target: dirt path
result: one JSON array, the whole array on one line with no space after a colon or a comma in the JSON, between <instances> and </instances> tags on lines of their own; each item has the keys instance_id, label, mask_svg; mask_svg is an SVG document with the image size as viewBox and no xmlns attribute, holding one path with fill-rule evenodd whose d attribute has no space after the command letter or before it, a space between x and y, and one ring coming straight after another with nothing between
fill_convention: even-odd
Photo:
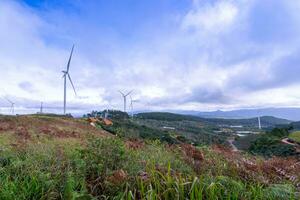
<instances>
[{"instance_id":1,"label":"dirt path","mask_svg":"<svg viewBox=\"0 0 300 200\"><path fill-rule=\"evenodd\" d=\"M232 148L232 151L237 152L239 151L235 145L233 144L234 140L235 139L231 139L227 140Z\"/></svg>"},{"instance_id":2,"label":"dirt path","mask_svg":"<svg viewBox=\"0 0 300 200\"><path fill-rule=\"evenodd\" d=\"M296 149L296 151L300 153L300 145L296 144L298 143L293 143L289 142L289 138L285 138L281 140L282 143L294 146Z\"/></svg>"},{"instance_id":3,"label":"dirt path","mask_svg":"<svg viewBox=\"0 0 300 200\"><path fill-rule=\"evenodd\" d=\"M296 143L292 143L288 141L289 139L290 138L285 138L281 140L283 143L288 144L293 146L297 146L297 144Z\"/></svg>"}]
</instances>

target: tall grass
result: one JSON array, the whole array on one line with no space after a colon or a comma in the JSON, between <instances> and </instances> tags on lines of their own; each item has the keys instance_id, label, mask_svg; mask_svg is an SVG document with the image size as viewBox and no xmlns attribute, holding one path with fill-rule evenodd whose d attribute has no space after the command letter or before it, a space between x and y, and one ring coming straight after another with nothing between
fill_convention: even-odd
<instances>
[{"instance_id":1,"label":"tall grass","mask_svg":"<svg viewBox=\"0 0 300 200\"><path fill-rule=\"evenodd\" d=\"M232 171L230 165L224 165L223 160L215 162L215 166L209 166L218 170L214 171L206 169L197 174L183 159L178 149L171 149L157 142L147 142L143 148L134 150L128 149L122 140L115 138L93 138L84 145L74 149L74 143L62 145L48 143L40 144L34 144L21 148L9 149L0 151L0 199L8 200L18 199L22 200L33 199L124 199L128 200L135 199L147 199L151 200L166 199L190 199L195 200L236 199L296 199L294 186L286 184L265 185L246 181L237 175L227 176L224 172L225 170Z\"/></svg>"}]
</instances>

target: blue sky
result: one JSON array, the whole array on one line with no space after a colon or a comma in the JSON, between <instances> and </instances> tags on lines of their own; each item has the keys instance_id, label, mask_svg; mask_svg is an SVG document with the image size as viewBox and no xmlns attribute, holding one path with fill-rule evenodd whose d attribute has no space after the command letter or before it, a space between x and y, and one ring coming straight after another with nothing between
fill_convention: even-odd
<instances>
[{"instance_id":1,"label":"blue sky","mask_svg":"<svg viewBox=\"0 0 300 200\"><path fill-rule=\"evenodd\" d=\"M46 106L60 110L62 106L63 83L61 71L65 68L71 47L76 44L70 72L78 92L78 97L73 94L70 85L68 85L68 100L69 110L87 111L92 109L115 108L122 109L122 100L117 90L128 91L134 89L133 98L139 101L135 105L136 110L160 110L164 109L185 110L206 110L269 107L300 107L300 80L298 76L300 72L300 13L300 2L292 0L243 0L237 1L229 0L91 0L1 0L0 5L0 70L2 76L0 82L0 94L4 97L14 100L19 111L26 109L34 111L42 100ZM0 102L1 112L7 112L8 104L3 98Z\"/></svg>"}]
</instances>

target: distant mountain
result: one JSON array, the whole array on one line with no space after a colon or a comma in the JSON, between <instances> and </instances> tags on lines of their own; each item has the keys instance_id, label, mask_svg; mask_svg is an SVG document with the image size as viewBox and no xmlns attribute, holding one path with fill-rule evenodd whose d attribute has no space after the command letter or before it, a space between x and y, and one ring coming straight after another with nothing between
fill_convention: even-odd
<instances>
[{"instance_id":1,"label":"distant mountain","mask_svg":"<svg viewBox=\"0 0 300 200\"><path fill-rule=\"evenodd\" d=\"M257 126L258 122L258 118L247 118L249 119L244 118L240 119L212 118L208 118L192 115L185 115L166 112L149 112L147 113L140 113L135 115L137 118L144 119L158 120L165 121L196 121L201 122L206 124L221 125L226 125L233 126L237 125L250 126ZM277 125L285 125L291 123L291 121L284 119L274 117L270 116L264 116L262 117L261 118L261 122L262 126L267 127L273 127Z\"/></svg>"},{"instance_id":2,"label":"distant mountain","mask_svg":"<svg viewBox=\"0 0 300 200\"><path fill-rule=\"evenodd\" d=\"M245 109L229 111L221 111L221 110L210 112L187 111L174 111L177 113L184 114L193 115L206 118L227 118L236 119L247 118L251 118L259 116L273 116L278 118L287 119L293 121L300 121L300 108L264 108L262 109Z\"/></svg>"}]
</instances>

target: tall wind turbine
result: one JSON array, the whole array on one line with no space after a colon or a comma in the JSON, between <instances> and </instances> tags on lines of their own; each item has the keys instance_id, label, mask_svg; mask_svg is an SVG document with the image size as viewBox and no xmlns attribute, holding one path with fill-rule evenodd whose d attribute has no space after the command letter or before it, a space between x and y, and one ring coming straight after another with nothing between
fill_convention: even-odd
<instances>
[{"instance_id":1,"label":"tall wind turbine","mask_svg":"<svg viewBox=\"0 0 300 200\"><path fill-rule=\"evenodd\" d=\"M129 95L134 91L132 90L126 94L120 91L119 91L123 98L124 104L124 112L126 112L126 109L127 97Z\"/></svg>"},{"instance_id":2,"label":"tall wind turbine","mask_svg":"<svg viewBox=\"0 0 300 200\"><path fill-rule=\"evenodd\" d=\"M71 84L75 94L77 97L77 95L73 82L69 73L70 65L71 60L72 58L74 47L74 45L73 45L70 56L68 62L66 71L62 71L64 80L64 114L66 114L66 103L67 87L67 78L68 78Z\"/></svg>"},{"instance_id":3,"label":"tall wind turbine","mask_svg":"<svg viewBox=\"0 0 300 200\"><path fill-rule=\"evenodd\" d=\"M8 99L8 98L4 98L11 104L11 108L10 112L14 115L14 109L15 103Z\"/></svg>"}]
</instances>

